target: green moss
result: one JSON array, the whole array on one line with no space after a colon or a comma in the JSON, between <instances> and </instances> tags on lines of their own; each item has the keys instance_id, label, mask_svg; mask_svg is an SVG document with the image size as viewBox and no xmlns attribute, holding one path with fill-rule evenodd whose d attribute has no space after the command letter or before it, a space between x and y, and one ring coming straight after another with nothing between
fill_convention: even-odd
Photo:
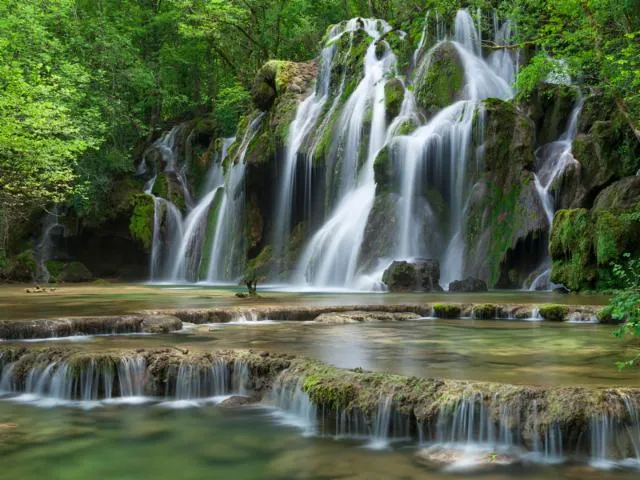
<instances>
[{"instance_id":1,"label":"green moss","mask_svg":"<svg viewBox=\"0 0 640 480\"><path fill-rule=\"evenodd\" d=\"M456 99L464 85L464 71L457 51L453 45L447 42L433 51L424 68L415 83L415 89L416 99L420 107L426 111L432 113L453 103Z\"/></svg>"},{"instance_id":2,"label":"green moss","mask_svg":"<svg viewBox=\"0 0 640 480\"><path fill-rule=\"evenodd\" d=\"M405 120L398 126L395 135L400 136L404 135L405 136L411 135L417 128L417 125L411 120Z\"/></svg>"},{"instance_id":3,"label":"green moss","mask_svg":"<svg viewBox=\"0 0 640 480\"><path fill-rule=\"evenodd\" d=\"M472 311L472 317L478 319L494 319L498 318L499 309L496 305L492 304L481 304L473 306Z\"/></svg>"},{"instance_id":4,"label":"green moss","mask_svg":"<svg viewBox=\"0 0 640 480\"><path fill-rule=\"evenodd\" d=\"M154 214L155 210L153 197L146 194L137 194L132 200L133 211L129 225L129 230L132 238L140 243L146 251L150 250L153 237L154 221Z\"/></svg>"},{"instance_id":5,"label":"green moss","mask_svg":"<svg viewBox=\"0 0 640 480\"><path fill-rule=\"evenodd\" d=\"M460 318L462 310L461 306L457 304L434 304L432 308L434 316L438 318L455 319Z\"/></svg>"},{"instance_id":6,"label":"green moss","mask_svg":"<svg viewBox=\"0 0 640 480\"><path fill-rule=\"evenodd\" d=\"M387 192L392 189L395 175L393 167L393 163L390 157L390 154L388 146L381 149L374 161L374 174L375 180L378 186L379 192Z\"/></svg>"},{"instance_id":7,"label":"green moss","mask_svg":"<svg viewBox=\"0 0 640 480\"><path fill-rule=\"evenodd\" d=\"M609 266L610 263L620 259L622 254L626 251L629 243L631 230L634 222L627 220L621 215L616 215L609 211L599 211L592 214L595 218L594 242L597 264L603 266Z\"/></svg>"},{"instance_id":8,"label":"green moss","mask_svg":"<svg viewBox=\"0 0 640 480\"><path fill-rule=\"evenodd\" d=\"M594 279L594 274L590 266L593 262L593 232L588 210L582 209L574 209L572 210L559 210L554 217L550 247L551 256L554 261L552 268L551 278L553 282L562 283L573 290L587 289Z\"/></svg>"},{"instance_id":9,"label":"green moss","mask_svg":"<svg viewBox=\"0 0 640 480\"><path fill-rule=\"evenodd\" d=\"M399 114L404 98L404 85L398 78L394 78L386 82L384 89L385 97L385 108L387 119L390 120L394 118Z\"/></svg>"},{"instance_id":10,"label":"green moss","mask_svg":"<svg viewBox=\"0 0 640 480\"><path fill-rule=\"evenodd\" d=\"M540 315L544 320L560 322L565 320L569 312L568 307L561 305L546 305L539 308Z\"/></svg>"},{"instance_id":11,"label":"green moss","mask_svg":"<svg viewBox=\"0 0 640 480\"><path fill-rule=\"evenodd\" d=\"M157 176L153 184L152 193L153 195L167 199L169 198L169 189L168 180L166 174L162 173Z\"/></svg>"}]
</instances>

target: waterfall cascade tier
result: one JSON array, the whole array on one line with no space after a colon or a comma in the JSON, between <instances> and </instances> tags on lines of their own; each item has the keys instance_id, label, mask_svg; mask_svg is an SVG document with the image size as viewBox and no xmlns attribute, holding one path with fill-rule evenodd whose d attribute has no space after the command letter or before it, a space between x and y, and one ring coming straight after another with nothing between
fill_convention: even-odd
<instances>
[{"instance_id":1,"label":"waterfall cascade tier","mask_svg":"<svg viewBox=\"0 0 640 480\"><path fill-rule=\"evenodd\" d=\"M425 447L469 452L484 451L540 462L587 461L597 466L640 465L640 391L633 389L563 388L434 380L339 369L302 358L255 352L231 352L191 353L167 350L88 354L84 352L58 348L32 350L8 347L0 350L0 395L5 399L47 406L58 404L96 407L106 402L165 402L169 407L196 406L223 396L247 395L273 411L275 418L282 423L300 428L305 435L361 438L369 448L386 448L397 442Z\"/></svg>"},{"instance_id":2,"label":"waterfall cascade tier","mask_svg":"<svg viewBox=\"0 0 640 480\"><path fill-rule=\"evenodd\" d=\"M541 200L549 226L549 234L550 234L556 207L556 203L553 191L558 189L557 183L561 180L564 173L569 166L578 163L572 154L572 145L577 133L578 120L584 104L584 98L580 95L574 105L569 117L566 128L557 140L539 147L535 152L537 171L534 176L536 190ZM551 262L550 258L546 258L540 268L541 272L532 280L528 286L530 290L538 290L547 288L551 285L550 280Z\"/></svg>"},{"instance_id":3,"label":"waterfall cascade tier","mask_svg":"<svg viewBox=\"0 0 640 480\"><path fill-rule=\"evenodd\" d=\"M493 217L490 210L509 200L497 198L491 192L504 189L500 182L487 182L495 172L484 165L496 160L485 156L487 143L497 149L498 140L486 137L487 106L515 115L514 120L497 124L503 129L525 124L511 105L520 52L510 47L515 29L514 22L487 15L460 10L451 22L427 12L406 72L400 72L397 44L411 40L382 20L357 18L330 28L313 70L318 72L313 83L294 76L310 69L288 62L269 63L274 78L260 77L266 88L275 91L275 101L260 102L267 111L250 114L243 122L236 140L226 140L216 151L206 185L198 199L186 201L181 211L167 198L154 197L155 209L151 280L173 282L237 282L249 264L258 278L301 288L369 290L383 288L382 273L391 261L429 258L439 261L444 285L467 276L482 278L492 287L501 278L497 268L510 269L505 260L510 249L516 248L519 235L528 235L521 219L510 220L510 238L503 241L497 254L487 252L486 239L504 221ZM175 138L180 125L159 139L151 149L163 158L164 171L177 175L176 185L184 185L184 169L176 159ZM530 198L530 178L520 177L513 188L523 198ZM492 35L492 45L506 45L484 56L482 35ZM549 207L541 195L533 208L543 216ZM477 265L484 257L498 266ZM146 191L155 192L151 180Z\"/></svg>"}]
</instances>

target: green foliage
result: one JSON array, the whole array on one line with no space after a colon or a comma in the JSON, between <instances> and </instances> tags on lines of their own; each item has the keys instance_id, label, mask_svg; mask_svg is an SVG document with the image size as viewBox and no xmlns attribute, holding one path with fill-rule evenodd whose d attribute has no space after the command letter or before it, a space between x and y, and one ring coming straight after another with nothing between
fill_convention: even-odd
<instances>
[{"instance_id":1,"label":"green foliage","mask_svg":"<svg viewBox=\"0 0 640 480\"><path fill-rule=\"evenodd\" d=\"M640 258L636 257L632 257L628 252L624 254L625 263L620 264L616 263L612 263L612 271L621 288L614 296L603 310L602 315L607 316L619 322L624 322L620 328L613 333L619 338L629 335L640 337ZM640 354L633 359L617 363L618 368L624 368L636 365L640 362Z\"/></svg>"},{"instance_id":2,"label":"green foliage","mask_svg":"<svg viewBox=\"0 0 640 480\"><path fill-rule=\"evenodd\" d=\"M38 267L33 250L29 249L24 251L19 254L12 257L7 260L5 268L0 271L0 277L11 281L24 282L29 282L35 280L38 272Z\"/></svg>"},{"instance_id":3,"label":"green foliage","mask_svg":"<svg viewBox=\"0 0 640 480\"><path fill-rule=\"evenodd\" d=\"M215 105L215 117L220 128L221 135L226 136L231 136L235 132L238 121L241 115L249 108L250 102L250 96L248 91L242 86L238 84L228 87L222 88L217 95Z\"/></svg>"},{"instance_id":4,"label":"green foliage","mask_svg":"<svg viewBox=\"0 0 640 480\"><path fill-rule=\"evenodd\" d=\"M132 200L133 213L130 220L129 229L132 238L140 242L144 249L149 251L153 237L154 217L155 208L153 199L150 195L144 194L137 194Z\"/></svg>"}]
</instances>

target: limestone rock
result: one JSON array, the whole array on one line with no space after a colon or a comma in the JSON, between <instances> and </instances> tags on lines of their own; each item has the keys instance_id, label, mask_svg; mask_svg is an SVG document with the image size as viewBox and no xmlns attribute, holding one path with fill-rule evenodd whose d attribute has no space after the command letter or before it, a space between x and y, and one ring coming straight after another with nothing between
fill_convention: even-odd
<instances>
[{"instance_id":1,"label":"limestone rock","mask_svg":"<svg viewBox=\"0 0 640 480\"><path fill-rule=\"evenodd\" d=\"M182 323L180 319L176 317L167 315L153 315L149 316L145 316L141 325L143 333L168 333L172 331L180 330L182 327Z\"/></svg>"},{"instance_id":2,"label":"limestone rock","mask_svg":"<svg viewBox=\"0 0 640 480\"><path fill-rule=\"evenodd\" d=\"M391 322L402 321L420 318L420 314L405 312L396 313L390 312L380 312L372 311L368 312L358 311L352 311L350 312L331 312L321 314L313 320L317 323L332 324L351 324L362 323Z\"/></svg>"},{"instance_id":3,"label":"limestone rock","mask_svg":"<svg viewBox=\"0 0 640 480\"><path fill-rule=\"evenodd\" d=\"M83 263L77 261L73 261L65 265L62 270L58 276L58 281L76 283L86 282L91 281L93 277L91 273Z\"/></svg>"},{"instance_id":4,"label":"limestone rock","mask_svg":"<svg viewBox=\"0 0 640 480\"><path fill-rule=\"evenodd\" d=\"M224 408L235 408L247 405L251 403L251 399L248 396L234 395L228 398L227 398L218 404L219 407Z\"/></svg>"},{"instance_id":5,"label":"limestone rock","mask_svg":"<svg viewBox=\"0 0 640 480\"><path fill-rule=\"evenodd\" d=\"M485 281L472 277L468 277L463 280L458 280L454 281L449 284L449 292L484 292L489 290Z\"/></svg>"},{"instance_id":6,"label":"limestone rock","mask_svg":"<svg viewBox=\"0 0 640 480\"><path fill-rule=\"evenodd\" d=\"M439 262L435 260L419 259L412 262L400 261L395 261L385 270L382 280L392 292L403 291L443 291L439 284L440 276L440 269Z\"/></svg>"}]
</instances>

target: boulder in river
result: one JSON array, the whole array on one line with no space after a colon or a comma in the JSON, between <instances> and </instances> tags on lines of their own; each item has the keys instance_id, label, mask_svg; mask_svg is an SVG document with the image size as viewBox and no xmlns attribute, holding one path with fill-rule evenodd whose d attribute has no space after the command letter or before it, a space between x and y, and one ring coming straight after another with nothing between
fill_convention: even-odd
<instances>
[{"instance_id":1,"label":"boulder in river","mask_svg":"<svg viewBox=\"0 0 640 480\"><path fill-rule=\"evenodd\" d=\"M468 277L463 280L457 280L450 283L449 288L449 292L484 292L488 291L488 288L486 282L480 279L472 277Z\"/></svg>"},{"instance_id":2,"label":"boulder in river","mask_svg":"<svg viewBox=\"0 0 640 480\"><path fill-rule=\"evenodd\" d=\"M411 262L403 261L394 261L384 272L382 280L391 292L429 291L442 291L442 287L439 285L440 273L439 261L427 259L418 259Z\"/></svg>"}]
</instances>

